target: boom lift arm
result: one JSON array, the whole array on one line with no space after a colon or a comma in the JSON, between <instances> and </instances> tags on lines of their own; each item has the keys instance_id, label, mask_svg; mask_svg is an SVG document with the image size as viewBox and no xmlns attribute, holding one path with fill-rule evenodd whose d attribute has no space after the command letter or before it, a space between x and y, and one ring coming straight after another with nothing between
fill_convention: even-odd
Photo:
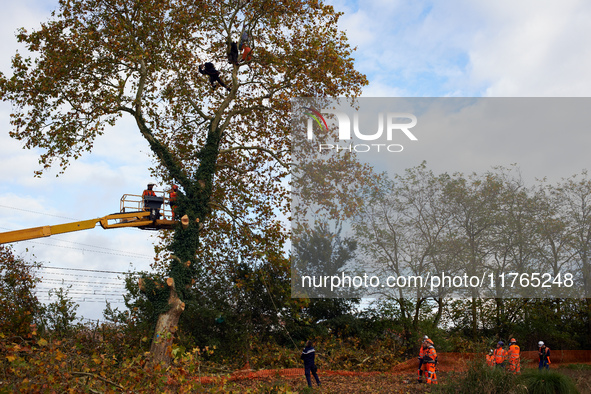
<instances>
[{"instance_id":1,"label":"boom lift arm","mask_svg":"<svg viewBox=\"0 0 591 394\"><path fill-rule=\"evenodd\" d=\"M129 227L133 227L156 230L161 229L173 229L175 222L172 218L167 218L167 211L165 207L160 208L166 198L164 197L149 197L144 205L144 199L140 196L130 195L124 195L121 200L121 212L94 219L85 220L50 226L45 226L0 233L0 244L45 237L58 234L90 229L94 228L98 222L105 229ZM126 209L130 209L130 205L132 209L139 209L132 212L126 212Z\"/></svg>"}]
</instances>

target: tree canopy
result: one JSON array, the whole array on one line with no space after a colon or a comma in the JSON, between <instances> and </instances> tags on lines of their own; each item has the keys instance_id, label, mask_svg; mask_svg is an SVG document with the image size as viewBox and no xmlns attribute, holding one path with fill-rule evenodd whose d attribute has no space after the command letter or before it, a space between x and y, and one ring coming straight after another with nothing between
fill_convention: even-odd
<instances>
[{"instance_id":1,"label":"tree canopy","mask_svg":"<svg viewBox=\"0 0 591 394\"><path fill-rule=\"evenodd\" d=\"M91 149L96 138L123 116L131 116L157 159L154 171L166 182L174 182L180 186L177 213L189 217L189 228L176 227L169 249L172 259L165 273L175 281L166 283L177 294L171 298L161 280L148 280L152 301L160 303L159 312L179 306L199 267L207 266L211 275L222 274L228 251L236 247L228 241L234 237L249 250L244 259L260 259L282 249L287 232L280 217L289 213L288 179L290 172L290 98L300 96L355 96L366 82L365 77L355 70L345 34L336 29L339 15L332 7L315 0L301 1L238 0L216 1L160 0L148 2L136 0L60 0L59 8L38 30L19 30L18 40L26 45L31 54L16 54L12 60L13 76L0 75L1 98L13 104L11 136L23 141L26 148L42 148L39 174L56 163L63 172L72 161ZM216 89L199 68L206 63L212 63L229 90ZM243 42L252 50L242 61L228 62L228 54L233 44Z\"/></svg>"}]
</instances>

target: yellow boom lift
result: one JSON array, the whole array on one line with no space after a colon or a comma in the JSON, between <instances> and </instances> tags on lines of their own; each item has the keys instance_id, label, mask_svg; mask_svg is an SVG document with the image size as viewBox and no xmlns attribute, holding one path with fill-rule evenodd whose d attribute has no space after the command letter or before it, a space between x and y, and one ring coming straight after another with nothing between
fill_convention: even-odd
<instances>
[{"instance_id":1,"label":"yellow boom lift","mask_svg":"<svg viewBox=\"0 0 591 394\"><path fill-rule=\"evenodd\" d=\"M122 196L120 203L120 212L98 218L50 226L45 226L0 233L0 244L51 236L52 235L83 230L94 228L98 222L105 229L128 227L136 227L142 229L154 230L165 229L172 229L175 223L168 203L168 199L165 192L155 191L156 196L144 196L126 194Z\"/></svg>"}]
</instances>

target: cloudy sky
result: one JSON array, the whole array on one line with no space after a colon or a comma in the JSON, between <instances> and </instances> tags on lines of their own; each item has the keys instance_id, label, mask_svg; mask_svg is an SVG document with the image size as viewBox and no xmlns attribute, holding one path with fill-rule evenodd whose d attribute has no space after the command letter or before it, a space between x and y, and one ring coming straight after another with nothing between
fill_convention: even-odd
<instances>
[{"instance_id":1,"label":"cloudy sky","mask_svg":"<svg viewBox=\"0 0 591 394\"><path fill-rule=\"evenodd\" d=\"M547 1L470 1L466 0L432 1L371 0L351 1L331 0L336 9L342 12L341 28L346 31L352 46L357 47L355 55L357 68L368 76L370 83L363 94L367 97L587 97L591 90L591 3L583 0ZM99 217L119 210L119 199L126 193L140 193L151 179L147 168L151 163L148 147L127 119L97 140L93 153L73 163L63 176L57 177L53 171L39 179L32 176L37 168L39 152L21 149L21 143L8 137L10 105L0 103L0 231L4 231ZM87 318L101 318L105 299L120 300L121 283L116 274L95 271L148 270L153 254L153 233L135 229L104 230L97 229L13 244L15 252L30 260L36 260L51 268L43 269L44 289L59 285L60 280L72 285L72 294L80 305L79 313ZM0 71L10 75L10 59L18 48L14 35L18 27L33 28L46 19L58 3L53 0L23 0L6 3L0 16ZM466 156L476 160L478 156L468 152L475 144L466 144Z\"/></svg>"}]
</instances>

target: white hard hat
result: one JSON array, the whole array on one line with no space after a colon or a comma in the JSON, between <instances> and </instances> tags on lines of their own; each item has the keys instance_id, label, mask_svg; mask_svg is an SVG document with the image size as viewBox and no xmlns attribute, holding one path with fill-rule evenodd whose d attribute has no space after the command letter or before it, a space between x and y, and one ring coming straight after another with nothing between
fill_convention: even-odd
<instances>
[{"instance_id":1,"label":"white hard hat","mask_svg":"<svg viewBox=\"0 0 591 394\"><path fill-rule=\"evenodd\" d=\"M429 339L429 338L426 334L423 338L423 340Z\"/></svg>"},{"instance_id":2,"label":"white hard hat","mask_svg":"<svg viewBox=\"0 0 591 394\"><path fill-rule=\"evenodd\" d=\"M543 341L539 341L538 344L539 348L540 347L544 346L544 342Z\"/></svg>"}]
</instances>

